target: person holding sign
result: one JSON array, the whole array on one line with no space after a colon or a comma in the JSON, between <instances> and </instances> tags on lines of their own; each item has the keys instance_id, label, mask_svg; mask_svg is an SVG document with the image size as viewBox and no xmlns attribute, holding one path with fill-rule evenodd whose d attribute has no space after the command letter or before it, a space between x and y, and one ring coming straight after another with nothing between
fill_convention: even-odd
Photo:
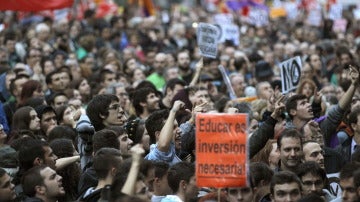
<instances>
[{"instance_id":1,"label":"person holding sign","mask_svg":"<svg viewBox=\"0 0 360 202\"><path fill-rule=\"evenodd\" d=\"M341 122L345 112L350 106L351 102L356 90L359 86L359 72L358 68L351 66L348 71L348 75L351 80L351 85L345 93L343 97L339 100L338 104L329 110L326 118L319 123L321 130L324 135L325 146L330 146L332 137L335 134L338 126ZM292 96L287 100L286 105L286 110L289 116L294 127L300 131L302 131L305 124L309 121L314 118L314 114L313 110L316 106L314 104L318 106L321 110L320 102L321 104L321 98L318 93L314 94L314 99L313 106L311 106L306 96L304 95L296 95Z\"/></svg>"}]
</instances>

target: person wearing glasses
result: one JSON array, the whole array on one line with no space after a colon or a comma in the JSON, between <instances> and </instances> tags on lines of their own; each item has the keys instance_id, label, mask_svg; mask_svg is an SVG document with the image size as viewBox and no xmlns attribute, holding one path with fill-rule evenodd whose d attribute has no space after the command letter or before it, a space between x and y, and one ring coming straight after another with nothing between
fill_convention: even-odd
<instances>
[{"instance_id":1,"label":"person wearing glasses","mask_svg":"<svg viewBox=\"0 0 360 202\"><path fill-rule=\"evenodd\" d=\"M326 201L330 201L336 198L332 195L327 188L329 187L329 185L325 183L327 182L325 170L316 162L312 161L307 161L299 165L297 172L297 176L299 177L302 182L302 190L303 196L306 196L311 194L315 194L321 196Z\"/></svg>"},{"instance_id":2,"label":"person wearing glasses","mask_svg":"<svg viewBox=\"0 0 360 202\"><path fill-rule=\"evenodd\" d=\"M87 108L86 113L94 127L96 132L97 131L102 130L102 129L107 128L110 126L122 126L126 123L127 119L126 115L122 107L120 106L119 99L116 95L108 94L104 94L102 95L98 95L93 98L89 103Z\"/></svg>"}]
</instances>

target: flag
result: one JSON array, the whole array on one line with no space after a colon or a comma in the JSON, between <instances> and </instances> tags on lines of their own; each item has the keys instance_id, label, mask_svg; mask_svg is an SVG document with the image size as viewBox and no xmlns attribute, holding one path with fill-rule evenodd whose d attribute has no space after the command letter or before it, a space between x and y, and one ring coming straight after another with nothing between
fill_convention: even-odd
<instances>
[{"instance_id":1,"label":"flag","mask_svg":"<svg viewBox=\"0 0 360 202\"><path fill-rule=\"evenodd\" d=\"M244 16L248 16L250 11L250 7L255 8L266 10L268 9L267 6L261 3L257 3L262 1L248 0L227 0L226 4L231 10L239 12Z\"/></svg>"},{"instance_id":2,"label":"flag","mask_svg":"<svg viewBox=\"0 0 360 202\"><path fill-rule=\"evenodd\" d=\"M74 0L0 0L0 10L24 11L33 11L52 10L59 9L73 6Z\"/></svg>"},{"instance_id":3,"label":"flag","mask_svg":"<svg viewBox=\"0 0 360 202\"><path fill-rule=\"evenodd\" d=\"M152 1L153 0L144 0L143 3L144 8L143 6L145 16L154 16L156 14L156 10L154 5Z\"/></svg>"}]
</instances>

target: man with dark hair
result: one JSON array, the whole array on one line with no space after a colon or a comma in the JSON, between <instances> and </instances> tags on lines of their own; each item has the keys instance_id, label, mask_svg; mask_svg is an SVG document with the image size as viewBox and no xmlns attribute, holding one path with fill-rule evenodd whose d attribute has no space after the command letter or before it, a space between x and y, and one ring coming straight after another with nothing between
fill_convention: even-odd
<instances>
[{"instance_id":1,"label":"man with dark hair","mask_svg":"<svg viewBox=\"0 0 360 202\"><path fill-rule=\"evenodd\" d=\"M150 116L146 121L145 125L150 137L151 145L149 154L145 156L145 159L156 161L164 161L172 165L182 160L176 155L176 149L180 150L181 146L181 132L175 119L175 115L180 109L184 107L184 103L178 100L174 103L173 107L170 111L164 110L157 111L150 115Z\"/></svg>"},{"instance_id":2,"label":"man with dark hair","mask_svg":"<svg viewBox=\"0 0 360 202\"><path fill-rule=\"evenodd\" d=\"M344 141L341 145L339 145L336 149L348 163L349 162L351 161L351 157L352 155L355 151L360 149L360 108L357 108L349 114L348 124L349 124L353 132L353 136Z\"/></svg>"},{"instance_id":3,"label":"man with dark hair","mask_svg":"<svg viewBox=\"0 0 360 202\"><path fill-rule=\"evenodd\" d=\"M274 174L271 181L270 186L271 197L273 202L291 201L294 202L301 198L302 187L300 179L292 172L288 171L281 171L279 172Z\"/></svg>"},{"instance_id":4,"label":"man with dark hair","mask_svg":"<svg viewBox=\"0 0 360 202\"><path fill-rule=\"evenodd\" d=\"M329 201L335 199L335 195L334 197L326 188L326 184L327 180L326 174L323 168L321 168L317 162L311 161L307 161L307 162L300 164L297 170L297 175L300 179L302 182L303 195L316 194L323 197L326 201Z\"/></svg>"},{"instance_id":5,"label":"man with dark hair","mask_svg":"<svg viewBox=\"0 0 360 202\"><path fill-rule=\"evenodd\" d=\"M14 190L15 186L11 181L11 179L10 177L3 168L0 168L0 201L3 202L14 202L16 197L15 188Z\"/></svg>"},{"instance_id":6,"label":"man with dark hair","mask_svg":"<svg viewBox=\"0 0 360 202\"><path fill-rule=\"evenodd\" d=\"M51 148L47 142L39 140L34 140L30 139L20 148L19 155L20 174L26 171L35 166L40 165L44 165L48 166L53 169L57 168L56 167L55 165L56 163L57 157L53 152Z\"/></svg>"},{"instance_id":7,"label":"man with dark hair","mask_svg":"<svg viewBox=\"0 0 360 202\"><path fill-rule=\"evenodd\" d=\"M49 105L55 109L61 106L67 105L69 99L68 98L66 94L64 93L53 93L52 95L47 97L48 99L46 101L48 104Z\"/></svg>"},{"instance_id":8,"label":"man with dark hair","mask_svg":"<svg viewBox=\"0 0 360 202\"><path fill-rule=\"evenodd\" d=\"M196 186L195 173L195 168L193 164L186 162L180 162L170 167L167 178L168 182L169 185L172 190L174 195L167 195L163 200L162 198L161 202L172 202L185 201L189 201L193 199L196 199L198 192L198 187Z\"/></svg>"},{"instance_id":9,"label":"man with dark hair","mask_svg":"<svg viewBox=\"0 0 360 202\"><path fill-rule=\"evenodd\" d=\"M355 173L360 169L360 165L359 162L352 162L344 165L340 172L339 176L340 180L340 184L342 191L342 195L331 202L356 202L360 200L360 196L358 193L358 189L359 189L356 185L356 184L360 183L355 181Z\"/></svg>"},{"instance_id":10,"label":"man with dark hair","mask_svg":"<svg viewBox=\"0 0 360 202\"><path fill-rule=\"evenodd\" d=\"M98 95L93 98L89 103L86 111L87 115L89 118L95 129L95 131L98 131L110 126L115 125L120 126L124 125L127 120L127 118L123 109L120 105L119 100L119 99L116 95L108 94L104 94L102 95Z\"/></svg>"},{"instance_id":11,"label":"man with dark hair","mask_svg":"<svg viewBox=\"0 0 360 202\"><path fill-rule=\"evenodd\" d=\"M227 190L227 200L228 202L249 201L253 201L254 197L253 191L250 187L246 186L242 186L244 187L229 187Z\"/></svg>"},{"instance_id":12,"label":"man with dark hair","mask_svg":"<svg viewBox=\"0 0 360 202\"><path fill-rule=\"evenodd\" d=\"M302 155L302 140L300 132L295 129L286 129L281 133L279 138L277 139L277 143L280 153L280 165L277 169L283 171L285 170L294 172L299 164L301 163Z\"/></svg>"},{"instance_id":13,"label":"man with dark hair","mask_svg":"<svg viewBox=\"0 0 360 202\"><path fill-rule=\"evenodd\" d=\"M108 129L104 129L99 131L98 131L94 134L92 138L93 154L97 153L100 149L105 148L111 148L119 150L120 146L119 138L118 137L114 131ZM81 196L89 187L95 187L98 182L98 178L96 174L96 172L92 164L91 166L86 169L81 176L78 185L78 192Z\"/></svg>"},{"instance_id":14,"label":"man with dark hair","mask_svg":"<svg viewBox=\"0 0 360 202\"><path fill-rule=\"evenodd\" d=\"M63 71L56 69L48 74L45 79L48 89L45 93L46 98L47 97L52 95L53 93L58 92L62 92L67 88L66 83L66 79L64 76Z\"/></svg>"},{"instance_id":15,"label":"man with dark hair","mask_svg":"<svg viewBox=\"0 0 360 202\"><path fill-rule=\"evenodd\" d=\"M172 102L173 98L177 93L180 90L185 88L186 84L183 80L176 78L175 78L170 80L166 83L166 87L164 92L164 96L161 101L160 104L160 108L163 109L170 109L171 107Z\"/></svg>"},{"instance_id":16,"label":"man with dark hair","mask_svg":"<svg viewBox=\"0 0 360 202\"><path fill-rule=\"evenodd\" d=\"M38 116L40 120L40 127L41 133L44 137L46 139L49 133L54 127L58 125L55 111L51 106L47 105L40 105L36 107L35 106L35 111L36 111Z\"/></svg>"},{"instance_id":17,"label":"man with dark hair","mask_svg":"<svg viewBox=\"0 0 360 202\"><path fill-rule=\"evenodd\" d=\"M171 190L169 186L167 178L168 174L169 164L168 164L164 162L154 162L154 172L155 174L154 179L152 183L153 190L153 194L151 198L151 202L160 202L166 195L171 194L172 191Z\"/></svg>"},{"instance_id":18,"label":"man with dark hair","mask_svg":"<svg viewBox=\"0 0 360 202\"><path fill-rule=\"evenodd\" d=\"M262 202L271 201L270 194L270 185L271 179L274 174L274 173L269 166L262 162L253 162L255 163L251 163L249 168L250 170L250 174L251 188L253 191L253 197L254 201L258 201Z\"/></svg>"},{"instance_id":19,"label":"man with dark hair","mask_svg":"<svg viewBox=\"0 0 360 202\"><path fill-rule=\"evenodd\" d=\"M107 88L108 87L112 84L116 82L116 75L113 71L106 69L102 69L104 70L101 70L99 75L100 77L100 84L103 88Z\"/></svg>"},{"instance_id":20,"label":"man with dark hair","mask_svg":"<svg viewBox=\"0 0 360 202\"><path fill-rule=\"evenodd\" d=\"M96 173L98 180L97 186L92 187L88 188L86 192L80 197L79 201L90 202L97 202L101 196L101 192L106 185L111 185L114 179L115 174L117 173L120 168L122 162L122 158L121 154L119 150L114 148L102 148L97 151L93 158L93 167Z\"/></svg>"},{"instance_id":21,"label":"man with dark hair","mask_svg":"<svg viewBox=\"0 0 360 202\"><path fill-rule=\"evenodd\" d=\"M22 179L22 183L25 194L29 197L23 202L53 202L57 201L59 197L65 195L65 191L62 185L62 177L56 173L57 172L49 167L42 165L44 166L37 166L32 168L25 173Z\"/></svg>"},{"instance_id":22,"label":"man with dark hair","mask_svg":"<svg viewBox=\"0 0 360 202\"><path fill-rule=\"evenodd\" d=\"M132 96L132 102L136 112L136 115L140 118L145 120L146 119L150 116L150 114L156 110L160 109L159 104L159 99L156 94L156 92L151 88L146 87L136 90Z\"/></svg>"},{"instance_id":23,"label":"man with dark hair","mask_svg":"<svg viewBox=\"0 0 360 202\"><path fill-rule=\"evenodd\" d=\"M190 67L190 56L188 51L187 50L183 50L177 53L177 62L179 69L179 73L182 79L189 85L192 79L194 74L194 69L193 71Z\"/></svg>"},{"instance_id":24,"label":"man with dark hair","mask_svg":"<svg viewBox=\"0 0 360 202\"><path fill-rule=\"evenodd\" d=\"M20 102L21 97L21 93L24 82L25 83L29 80L29 76L28 75L20 74L22 75L18 75L13 79L11 80L9 86L9 90L11 94L11 96L8 101L8 102L3 105L3 108L6 115L7 121L9 125L9 127L11 127L12 119L13 115L15 112L17 108L17 104L19 100Z\"/></svg>"},{"instance_id":25,"label":"man with dark hair","mask_svg":"<svg viewBox=\"0 0 360 202\"><path fill-rule=\"evenodd\" d=\"M118 149L118 151L120 147L120 143L118 137L114 131L112 130L107 129L103 129L103 130L98 131L94 134L93 139L93 152L95 153L102 148L106 147L111 148Z\"/></svg>"},{"instance_id":26,"label":"man with dark hair","mask_svg":"<svg viewBox=\"0 0 360 202\"><path fill-rule=\"evenodd\" d=\"M339 101L337 105L329 110L325 119L319 124L324 137L325 146L331 146L331 138L335 133L339 124L341 123L344 114L347 109L350 105L354 94L359 85L359 71L355 68L350 66L349 72L349 76L351 80L351 85ZM311 106L306 96L302 95L293 95L287 100L286 105L286 110L295 128L299 130L303 129L304 125L312 119L319 109L321 109L321 96L315 95L314 101Z\"/></svg>"}]
</instances>

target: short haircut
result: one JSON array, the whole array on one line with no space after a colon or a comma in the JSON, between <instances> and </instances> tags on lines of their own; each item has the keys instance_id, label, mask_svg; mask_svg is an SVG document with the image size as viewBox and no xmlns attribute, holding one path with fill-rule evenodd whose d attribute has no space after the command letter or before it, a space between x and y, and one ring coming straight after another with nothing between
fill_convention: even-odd
<instances>
[{"instance_id":1,"label":"short haircut","mask_svg":"<svg viewBox=\"0 0 360 202\"><path fill-rule=\"evenodd\" d=\"M322 169L318 163L313 161L307 161L305 162L300 164L297 169L296 172L297 175L300 179L307 174L312 174L312 175L321 177L322 181L323 180L324 185L325 184L326 178L326 173L324 169Z\"/></svg>"},{"instance_id":2,"label":"short haircut","mask_svg":"<svg viewBox=\"0 0 360 202\"><path fill-rule=\"evenodd\" d=\"M57 125L59 126L55 126L49 133L48 138L48 142L50 142L53 140L63 138L70 139L76 146L75 142L76 142L77 135L76 133L71 127L63 125Z\"/></svg>"},{"instance_id":3,"label":"short haircut","mask_svg":"<svg viewBox=\"0 0 360 202\"><path fill-rule=\"evenodd\" d=\"M169 166L170 165L164 162L162 162L158 161L153 163L155 170L155 177L160 178L161 178L167 174L168 172Z\"/></svg>"},{"instance_id":4,"label":"short haircut","mask_svg":"<svg viewBox=\"0 0 360 202\"><path fill-rule=\"evenodd\" d=\"M341 168L339 176L340 181L341 180L346 179L350 179L348 178L354 177L354 171L358 170L360 167L360 163L358 162L351 162L346 164Z\"/></svg>"},{"instance_id":5,"label":"short haircut","mask_svg":"<svg viewBox=\"0 0 360 202\"><path fill-rule=\"evenodd\" d=\"M360 108L356 108L354 111L350 112L349 116L348 123L352 129L351 125L352 123L356 124L358 121L358 117L360 114Z\"/></svg>"},{"instance_id":6,"label":"short haircut","mask_svg":"<svg viewBox=\"0 0 360 202\"><path fill-rule=\"evenodd\" d=\"M120 147L120 143L116 134L113 130L105 129L98 131L93 135L93 152L95 153L98 151L102 148L108 147L109 148L119 149Z\"/></svg>"},{"instance_id":7,"label":"short haircut","mask_svg":"<svg viewBox=\"0 0 360 202\"><path fill-rule=\"evenodd\" d=\"M137 115L139 115L143 113L143 106L141 106L141 103L145 102L145 104L147 100L147 96L152 93L156 94L156 91L154 89L147 87L143 87L145 88L141 88L134 91L132 95L132 102L135 109Z\"/></svg>"},{"instance_id":8,"label":"short haircut","mask_svg":"<svg viewBox=\"0 0 360 202\"><path fill-rule=\"evenodd\" d=\"M46 97L46 101L48 105L55 104L54 102L56 97L61 96L65 96L67 99L68 97L65 93L59 92L58 92L51 94L52 95Z\"/></svg>"},{"instance_id":9,"label":"short haircut","mask_svg":"<svg viewBox=\"0 0 360 202\"><path fill-rule=\"evenodd\" d=\"M250 183L252 188L258 187L261 183L263 180L264 186L266 183L266 185L270 184L272 177L274 174L273 170L266 164L262 162L254 162L250 164Z\"/></svg>"},{"instance_id":10,"label":"short haircut","mask_svg":"<svg viewBox=\"0 0 360 202\"><path fill-rule=\"evenodd\" d=\"M275 185L279 185L291 183L297 183L300 190L301 192L302 190L302 185L301 180L297 177L295 173L288 171L281 171L279 172L274 174L271 180L270 187L270 192L273 196L274 194L274 189Z\"/></svg>"},{"instance_id":11,"label":"short haircut","mask_svg":"<svg viewBox=\"0 0 360 202\"><path fill-rule=\"evenodd\" d=\"M292 96L287 99L285 107L286 107L286 111L291 119L293 119L292 115L290 113L291 110L296 110L297 108L297 102L300 100L307 99L307 97L305 95L301 94L297 94Z\"/></svg>"},{"instance_id":12,"label":"short haircut","mask_svg":"<svg viewBox=\"0 0 360 202\"><path fill-rule=\"evenodd\" d=\"M100 148L95 154L93 158L93 167L95 171L98 178L100 179L104 179L108 176L109 170L113 167L120 168L122 161L120 161L121 155L120 151L118 149L110 148Z\"/></svg>"},{"instance_id":13,"label":"short haircut","mask_svg":"<svg viewBox=\"0 0 360 202\"><path fill-rule=\"evenodd\" d=\"M24 142L23 146L20 148L19 155L18 154L19 160L20 170L24 171L29 169L33 167L33 163L36 158L44 159L45 152L44 147L48 146L50 145L46 142L40 140L32 139L28 139L28 141Z\"/></svg>"},{"instance_id":14,"label":"short haircut","mask_svg":"<svg viewBox=\"0 0 360 202\"><path fill-rule=\"evenodd\" d=\"M115 101L119 102L119 98L115 95L109 94L101 94L103 95L98 95L93 98L92 98L87 107L86 112L88 116L96 131L98 131L105 128L105 126L103 123L103 119L99 116L101 115L107 117L109 113L108 108L111 103Z\"/></svg>"},{"instance_id":15,"label":"short haircut","mask_svg":"<svg viewBox=\"0 0 360 202\"><path fill-rule=\"evenodd\" d=\"M56 111L49 105L43 105L45 104L41 105L35 107L35 111L36 111L38 116L41 121L43 114L50 112L53 112L56 116Z\"/></svg>"},{"instance_id":16,"label":"short haircut","mask_svg":"<svg viewBox=\"0 0 360 202\"><path fill-rule=\"evenodd\" d=\"M190 180L195 174L195 168L193 164L186 162L180 162L176 164L175 164L169 168L168 175L167 177L169 186L175 194L179 189L179 184L181 180L185 180L188 184Z\"/></svg>"},{"instance_id":17,"label":"short haircut","mask_svg":"<svg viewBox=\"0 0 360 202\"><path fill-rule=\"evenodd\" d=\"M178 78L173 78L175 79L170 79L166 84L166 86L164 94L166 97L167 92L166 89L171 88L169 89L174 90L176 85L186 86L187 85L186 82Z\"/></svg>"},{"instance_id":18,"label":"short haircut","mask_svg":"<svg viewBox=\"0 0 360 202\"><path fill-rule=\"evenodd\" d=\"M165 121L169 115L169 111L165 109L163 110L158 110L152 113L148 118L145 123L145 126L148 133L150 137L150 143L154 144L155 142L156 144L156 139L155 132L157 131L161 131L161 130L165 124Z\"/></svg>"},{"instance_id":19,"label":"short haircut","mask_svg":"<svg viewBox=\"0 0 360 202\"><path fill-rule=\"evenodd\" d=\"M302 139L302 134L296 129L284 129L286 130L282 131L278 139L277 138L277 143L279 150L281 147L281 143L283 138L292 138L299 139L301 144L301 149L303 144Z\"/></svg>"},{"instance_id":20,"label":"short haircut","mask_svg":"<svg viewBox=\"0 0 360 202\"><path fill-rule=\"evenodd\" d=\"M29 79L30 77L28 75L22 74L18 74L20 75L16 75L16 77L10 81L9 90L12 95L13 95L14 91L16 87L15 82L18 80L25 78ZM21 92L18 93L21 94Z\"/></svg>"},{"instance_id":21,"label":"short haircut","mask_svg":"<svg viewBox=\"0 0 360 202\"><path fill-rule=\"evenodd\" d=\"M28 170L23 176L21 182L23 189L24 194L30 197L34 197L36 194L35 187L39 185L43 185L44 184L44 180L40 173L41 171L47 167L48 166L42 165L40 166L36 166Z\"/></svg>"},{"instance_id":22,"label":"short haircut","mask_svg":"<svg viewBox=\"0 0 360 202\"><path fill-rule=\"evenodd\" d=\"M63 72L59 69L55 69L55 70L51 72L46 75L45 80L47 85L52 84L52 78L54 75L62 73Z\"/></svg>"},{"instance_id":23,"label":"short haircut","mask_svg":"<svg viewBox=\"0 0 360 202\"><path fill-rule=\"evenodd\" d=\"M105 80L106 75L110 74L114 74L114 75L116 74L112 71L108 69L102 69L99 74L100 80L99 80L102 84Z\"/></svg>"}]
</instances>

